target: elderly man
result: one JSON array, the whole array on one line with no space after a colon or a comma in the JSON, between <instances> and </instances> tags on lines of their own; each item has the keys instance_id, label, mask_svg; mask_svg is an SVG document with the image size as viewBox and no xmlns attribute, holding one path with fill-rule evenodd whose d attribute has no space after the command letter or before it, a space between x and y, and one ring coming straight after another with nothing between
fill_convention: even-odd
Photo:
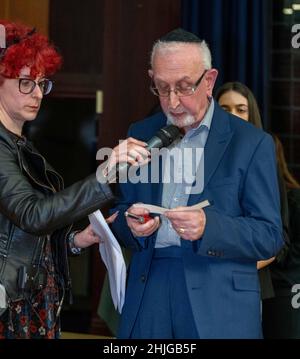
<instances>
[{"instance_id":1,"label":"elderly man","mask_svg":"<svg viewBox=\"0 0 300 359\"><path fill-rule=\"evenodd\" d=\"M126 296L119 331L119 338L261 338L260 293L256 262L276 255L282 245L282 234L279 199L273 141L269 135L232 115L223 111L212 99L212 93L218 70L212 68L210 51L206 43L194 35L178 28L164 36L155 43L152 50L150 75L152 92L158 96L163 111L132 125L128 135L147 142L158 130L170 122L182 130L182 139L174 143L173 147L182 152L183 161L176 160L171 153L171 164L169 180L155 183L127 183L119 184L119 201L114 209L120 211L118 218L113 224L113 229L121 244L132 249L132 258L130 266ZM146 209L132 206L137 202L159 205L172 210L143 223L122 214L125 210L138 216L147 213ZM173 180L179 173L186 174L190 161L196 166L195 182L199 182L197 186L188 185L183 175L182 181ZM209 200L210 206L200 209L187 208L204 200ZM201 160L197 162L195 153L197 149L202 149ZM192 156L183 155L188 148ZM162 168L164 173L170 169ZM149 167L153 166L153 157Z\"/></svg>"}]
</instances>

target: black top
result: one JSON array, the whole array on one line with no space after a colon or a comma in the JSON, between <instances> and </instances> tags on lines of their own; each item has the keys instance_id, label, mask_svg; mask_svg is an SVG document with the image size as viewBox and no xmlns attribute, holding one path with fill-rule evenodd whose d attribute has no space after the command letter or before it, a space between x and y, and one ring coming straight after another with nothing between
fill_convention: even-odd
<instances>
[{"instance_id":1,"label":"black top","mask_svg":"<svg viewBox=\"0 0 300 359\"><path fill-rule=\"evenodd\" d=\"M289 229L290 245L287 254L282 262L275 262L270 266L272 274L273 285L275 290L276 295L291 295L291 287L295 284L300 283L300 189L291 189L288 193L289 221Z\"/></svg>"}]
</instances>

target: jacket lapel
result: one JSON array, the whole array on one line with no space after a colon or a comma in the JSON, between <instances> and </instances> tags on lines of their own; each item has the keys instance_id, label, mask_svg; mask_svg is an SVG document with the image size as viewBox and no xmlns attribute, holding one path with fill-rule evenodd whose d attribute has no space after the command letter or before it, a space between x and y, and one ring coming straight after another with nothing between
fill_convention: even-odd
<instances>
[{"instance_id":1,"label":"jacket lapel","mask_svg":"<svg viewBox=\"0 0 300 359\"><path fill-rule=\"evenodd\" d=\"M213 117L210 131L204 151L204 190L218 166L231 140L233 133L230 127L229 117L215 102L215 109Z\"/></svg>"},{"instance_id":2,"label":"jacket lapel","mask_svg":"<svg viewBox=\"0 0 300 359\"><path fill-rule=\"evenodd\" d=\"M210 130L204 150L204 184L203 191L199 194L191 194L189 198L188 205L193 205L206 198L202 198L202 195L205 191L205 189L213 175L217 169L220 162L221 161L225 151L231 140L233 133L230 126L229 118L228 114L221 109L217 103L215 103L215 108L213 116Z\"/></svg>"}]
</instances>

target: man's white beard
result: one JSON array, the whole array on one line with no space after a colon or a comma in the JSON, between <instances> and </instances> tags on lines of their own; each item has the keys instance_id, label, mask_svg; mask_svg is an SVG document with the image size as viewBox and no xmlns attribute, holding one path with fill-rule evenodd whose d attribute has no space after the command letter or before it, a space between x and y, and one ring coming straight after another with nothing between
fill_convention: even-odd
<instances>
[{"instance_id":1,"label":"man's white beard","mask_svg":"<svg viewBox=\"0 0 300 359\"><path fill-rule=\"evenodd\" d=\"M184 118L185 119L178 119L174 117L169 113L167 113L167 117L168 121L169 122L174 125L180 128L187 127L192 125L196 122L195 118L191 115L187 113Z\"/></svg>"}]
</instances>

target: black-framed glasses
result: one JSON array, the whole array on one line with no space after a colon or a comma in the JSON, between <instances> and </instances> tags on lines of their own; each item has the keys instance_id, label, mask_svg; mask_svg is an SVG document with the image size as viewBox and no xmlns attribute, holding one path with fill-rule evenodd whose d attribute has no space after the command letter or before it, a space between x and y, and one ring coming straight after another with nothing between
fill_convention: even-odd
<instances>
[{"instance_id":1,"label":"black-framed glasses","mask_svg":"<svg viewBox=\"0 0 300 359\"><path fill-rule=\"evenodd\" d=\"M19 78L19 91L24 94L29 94L33 92L36 86L37 85L38 85L43 95L45 95L49 94L51 90L53 85L52 81L48 79L44 79L37 82L31 79L25 78Z\"/></svg>"},{"instance_id":2,"label":"black-framed glasses","mask_svg":"<svg viewBox=\"0 0 300 359\"><path fill-rule=\"evenodd\" d=\"M171 89L168 85L161 85L155 86L153 79L150 88L150 89L153 94L157 96L164 97L169 97L171 92L173 91L178 97L190 96L194 94L208 70L204 70L204 71L200 77L193 85L183 82L176 84L175 88Z\"/></svg>"}]
</instances>

